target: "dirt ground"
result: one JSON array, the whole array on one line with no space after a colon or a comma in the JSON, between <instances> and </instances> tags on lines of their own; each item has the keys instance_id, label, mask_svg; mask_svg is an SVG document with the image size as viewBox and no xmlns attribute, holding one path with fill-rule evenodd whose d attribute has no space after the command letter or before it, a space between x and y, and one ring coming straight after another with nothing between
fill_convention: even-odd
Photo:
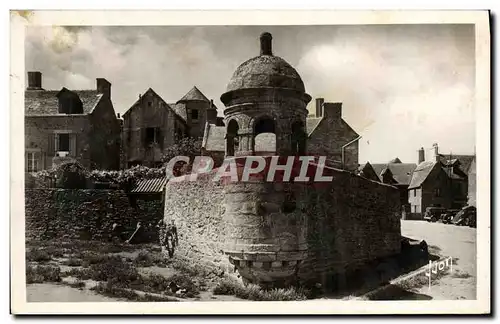
<instances>
[{"instance_id":1,"label":"dirt ground","mask_svg":"<svg viewBox=\"0 0 500 324\"><path fill-rule=\"evenodd\" d=\"M403 236L420 240L425 240L430 247L438 252L441 257L452 257L453 263L453 273L449 275L444 276L435 282L431 282L431 287L426 286L420 288L415 292L430 297L426 299L452 300L461 299L476 299L476 229L467 227L451 225L439 223L430 223L422 221L402 221L401 229Z\"/></svg>"}]
</instances>

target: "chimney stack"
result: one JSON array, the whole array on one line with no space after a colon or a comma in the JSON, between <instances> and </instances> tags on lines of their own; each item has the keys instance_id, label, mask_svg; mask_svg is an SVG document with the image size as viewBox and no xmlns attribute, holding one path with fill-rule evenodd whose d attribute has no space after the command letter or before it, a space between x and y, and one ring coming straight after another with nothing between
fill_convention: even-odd
<instances>
[{"instance_id":1,"label":"chimney stack","mask_svg":"<svg viewBox=\"0 0 500 324\"><path fill-rule=\"evenodd\" d=\"M322 117L323 115L323 108L324 98L317 98L316 101L316 117Z\"/></svg>"},{"instance_id":2,"label":"chimney stack","mask_svg":"<svg viewBox=\"0 0 500 324\"><path fill-rule=\"evenodd\" d=\"M266 32L265 32L260 35L260 55L272 55L272 36L270 33Z\"/></svg>"},{"instance_id":3,"label":"chimney stack","mask_svg":"<svg viewBox=\"0 0 500 324\"><path fill-rule=\"evenodd\" d=\"M425 152L423 147L421 147L418 152L418 164L419 164L425 161Z\"/></svg>"},{"instance_id":4,"label":"chimney stack","mask_svg":"<svg viewBox=\"0 0 500 324\"><path fill-rule=\"evenodd\" d=\"M342 104L343 103L340 102L336 103L324 103L322 107L322 113L325 118L336 120L340 119L342 115Z\"/></svg>"},{"instance_id":5,"label":"chimney stack","mask_svg":"<svg viewBox=\"0 0 500 324\"><path fill-rule=\"evenodd\" d=\"M100 93L109 98L111 97L111 83L106 80L107 79L101 78L97 78L96 81L96 90Z\"/></svg>"},{"instance_id":6,"label":"chimney stack","mask_svg":"<svg viewBox=\"0 0 500 324\"><path fill-rule=\"evenodd\" d=\"M41 72L37 71L32 71L28 72L28 86L27 90L42 90L42 76Z\"/></svg>"},{"instance_id":7,"label":"chimney stack","mask_svg":"<svg viewBox=\"0 0 500 324\"><path fill-rule=\"evenodd\" d=\"M434 152L435 162L439 162L440 160L438 145L439 144L435 143L433 144Z\"/></svg>"}]
</instances>

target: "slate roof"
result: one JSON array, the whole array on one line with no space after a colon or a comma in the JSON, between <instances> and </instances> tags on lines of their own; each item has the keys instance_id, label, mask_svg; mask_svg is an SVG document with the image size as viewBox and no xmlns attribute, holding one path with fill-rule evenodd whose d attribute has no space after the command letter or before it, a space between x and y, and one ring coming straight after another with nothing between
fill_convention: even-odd
<instances>
[{"instance_id":1,"label":"slate roof","mask_svg":"<svg viewBox=\"0 0 500 324\"><path fill-rule=\"evenodd\" d=\"M217 126L212 124L206 123L203 141L202 146L205 150L210 151L218 151L225 152L225 143L224 139L226 130L224 126Z\"/></svg>"},{"instance_id":2,"label":"slate roof","mask_svg":"<svg viewBox=\"0 0 500 324\"><path fill-rule=\"evenodd\" d=\"M311 135L315 129L319 124L323 117L311 117L306 119L306 126L308 135Z\"/></svg>"},{"instance_id":3,"label":"slate roof","mask_svg":"<svg viewBox=\"0 0 500 324\"><path fill-rule=\"evenodd\" d=\"M425 161L421 163L420 163L414 171L411 180L410 184L408 188L410 189L420 187L422 184L427 178L433 169L437 162L433 161Z\"/></svg>"},{"instance_id":4,"label":"slate roof","mask_svg":"<svg viewBox=\"0 0 500 324\"><path fill-rule=\"evenodd\" d=\"M474 155L455 155L451 155L452 160L458 160L460 164L460 169L466 173L467 175L469 171L473 161L475 157ZM449 163L450 155L440 155L441 161L445 165Z\"/></svg>"},{"instance_id":5,"label":"slate roof","mask_svg":"<svg viewBox=\"0 0 500 324\"><path fill-rule=\"evenodd\" d=\"M59 103L57 95L61 90L25 90L25 116L36 115L60 115L58 111L59 109ZM71 91L77 94L82 102L83 110L84 115L92 112L102 98L103 94L98 92L97 90L73 90Z\"/></svg>"},{"instance_id":6,"label":"slate roof","mask_svg":"<svg viewBox=\"0 0 500 324\"><path fill-rule=\"evenodd\" d=\"M382 182L382 178L381 176L383 171L387 168L390 170L394 179L398 184L405 185L409 185L412 178L412 174L417 167L417 165L413 163L388 163L384 164L371 164L375 172L379 177Z\"/></svg>"},{"instance_id":7,"label":"slate roof","mask_svg":"<svg viewBox=\"0 0 500 324\"><path fill-rule=\"evenodd\" d=\"M191 90L182 97L177 103L179 103L185 101L203 101L210 102L210 101L195 85Z\"/></svg>"},{"instance_id":8,"label":"slate roof","mask_svg":"<svg viewBox=\"0 0 500 324\"><path fill-rule=\"evenodd\" d=\"M184 107L184 113L182 116L182 109L175 109L179 107L174 108L173 105L178 105L176 104L169 104L164 101L162 97L155 92L152 88L148 88L144 94L142 95L145 95L150 92L151 93L162 101L168 109L172 109L175 114L179 116L185 123L187 119L187 115L185 109ZM123 112L123 116L125 116L129 113L135 108L140 106L140 104L141 98L138 98L130 108L124 113ZM183 106L185 105L183 104L178 104Z\"/></svg>"},{"instance_id":9,"label":"slate roof","mask_svg":"<svg viewBox=\"0 0 500 324\"><path fill-rule=\"evenodd\" d=\"M186 107L184 103L169 103L168 105L173 109L175 113L179 116L185 121L187 121L187 112Z\"/></svg>"}]
</instances>

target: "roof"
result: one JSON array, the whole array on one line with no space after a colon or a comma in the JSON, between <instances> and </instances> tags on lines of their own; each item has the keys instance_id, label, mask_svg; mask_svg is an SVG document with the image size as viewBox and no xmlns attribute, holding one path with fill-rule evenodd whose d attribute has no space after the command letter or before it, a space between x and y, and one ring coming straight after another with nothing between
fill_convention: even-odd
<instances>
[{"instance_id":1,"label":"roof","mask_svg":"<svg viewBox=\"0 0 500 324\"><path fill-rule=\"evenodd\" d=\"M379 175L376 174L372 166L369 162L364 163L366 164L359 165L358 170L358 175L371 180L377 181L379 182L380 180Z\"/></svg>"},{"instance_id":2,"label":"roof","mask_svg":"<svg viewBox=\"0 0 500 324\"><path fill-rule=\"evenodd\" d=\"M178 102L189 101L203 101L210 102L210 101L195 85L190 91L181 98Z\"/></svg>"},{"instance_id":3,"label":"roof","mask_svg":"<svg viewBox=\"0 0 500 324\"><path fill-rule=\"evenodd\" d=\"M424 161L417 166L413 173L409 187L409 189L420 187L422 184L427 178L435 166L437 162L433 161Z\"/></svg>"},{"instance_id":4,"label":"roof","mask_svg":"<svg viewBox=\"0 0 500 324\"><path fill-rule=\"evenodd\" d=\"M311 117L306 119L306 126L308 135L311 135L315 129L319 124L323 117Z\"/></svg>"},{"instance_id":5,"label":"roof","mask_svg":"<svg viewBox=\"0 0 500 324\"><path fill-rule=\"evenodd\" d=\"M186 107L184 103L169 103L168 105L173 109L175 113L185 121L187 121L187 112Z\"/></svg>"},{"instance_id":6,"label":"roof","mask_svg":"<svg viewBox=\"0 0 500 324\"><path fill-rule=\"evenodd\" d=\"M261 133L256 136L254 140L255 144L255 152L276 152L276 135L273 133Z\"/></svg>"},{"instance_id":7,"label":"roof","mask_svg":"<svg viewBox=\"0 0 500 324\"><path fill-rule=\"evenodd\" d=\"M296 70L283 59L277 56L269 55L260 55L244 62L237 68L229 82L227 88L227 92L243 89L258 88L284 88L296 90L301 92L305 92L304 83Z\"/></svg>"},{"instance_id":8,"label":"roof","mask_svg":"<svg viewBox=\"0 0 500 324\"><path fill-rule=\"evenodd\" d=\"M203 141L202 146L205 150L210 151L220 151L225 152L225 141L224 141L226 130L224 126L217 126L206 122L205 132Z\"/></svg>"},{"instance_id":9,"label":"roof","mask_svg":"<svg viewBox=\"0 0 500 324\"><path fill-rule=\"evenodd\" d=\"M143 96L149 93L156 97L164 103L167 109L171 109L174 113L176 115L185 122L187 119L184 109L184 116L178 113L182 112L179 108L179 112L171 106L177 104L169 104L164 101L162 97L155 92L152 88L148 88L144 94L136 100L132 106L124 113L123 112L123 116L125 116L131 112L135 107L140 107L141 99Z\"/></svg>"},{"instance_id":10,"label":"roof","mask_svg":"<svg viewBox=\"0 0 500 324\"><path fill-rule=\"evenodd\" d=\"M442 163L446 165L456 160L460 163L460 169L461 169L467 174L469 171L473 161L475 159L475 155L454 155L452 153L450 157L450 155L440 155L441 161ZM450 159L451 156L451 160Z\"/></svg>"},{"instance_id":11,"label":"roof","mask_svg":"<svg viewBox=\"0 0 500 324\"><path fill-rule=\"evenodd\" d=\"M387 168L390 170L395 181L399 184L406 185L410 184L412 178L412 174L417 167L417 165L413 163L388 163L384 164L371 164L376 174L379 176L380 180L382 180L381 176L383 171Z\"/></svg>"},{"instance_id":12,"label":"roof","mask_svg":"<svg viewBox=\"0 0 500 324\"><path fill-rule=\"evenodd\" d=\"M25 116L34 115L61 115L59 112L59 101L57 94L62 90L25 90ZM82 102L83 114L90 114L104 95L96 90L72 90L73 93L76 93Z\"/></svg>"},{"instance_id":13,"label":"roof","mask_svg":"<svg viewBox=\"0 0 500 324\"><path fill-rule=\"evenodd\" d=\"M164 189L166 185L167 181L167 177L163 177L161 178L145 179L137 181L132 188L130 192L131 193L161 193Z\"/></svg>"},{"instance_id":14,"label":"roof","mask_svg":"<svg viewBox=\"0 0 500 324\"><path fill-rule=\"evenodd\" d=\"M396 158L391 160L391 161L388 162L390 163L402 163L400 159L397 157Z\"/></svg>"}]
</instances>

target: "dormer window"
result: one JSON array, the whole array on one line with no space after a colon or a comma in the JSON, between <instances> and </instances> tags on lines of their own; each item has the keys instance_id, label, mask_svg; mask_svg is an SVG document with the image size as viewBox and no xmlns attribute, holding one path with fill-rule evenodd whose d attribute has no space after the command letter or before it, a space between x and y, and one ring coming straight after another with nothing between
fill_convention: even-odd
<instances>
[{"instance_id":1,"label":"dormer window","mask_svg":"<svg viewBox=\"0 0 500 324\"><path fill-rule=\"evenodd\" d=\"M71 91L65 88L63 88L57 95L59 102L58 112L61 114L83 114L83 105L77 93Z\"/></svg>"}]
</instances>

